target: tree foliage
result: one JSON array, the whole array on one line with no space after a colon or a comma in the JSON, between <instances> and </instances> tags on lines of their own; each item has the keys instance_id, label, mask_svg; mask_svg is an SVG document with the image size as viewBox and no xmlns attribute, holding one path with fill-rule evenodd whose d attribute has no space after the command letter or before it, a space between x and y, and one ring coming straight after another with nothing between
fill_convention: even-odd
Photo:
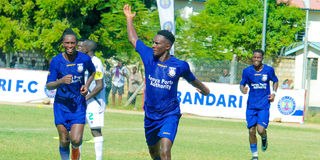
<instances>
[{"instance_id":1,"label":"tree foliage","mask_svg":"<svg viewBox=\"0 0 320 160\"><path fill-rule=\"evenodd\" d=\"M247 58L253 50L261 48L263 20L263 4L258 0L208 0L205 4L203 11L199 14L191 17L189 24L182 32L179 36L178 42L181 48L189 48L189 50L178 50L177 54L191 57L220 60L231 59L233 54L237 54L241 58ZM287 46L295 41L295 34L304 29L304 12L297 8L291 7L283 3L277 5L276 0L269 0L268 5L268 18L266 44L266 54L269 56L275 55L280 51L281 47Z\"/></svg>"},{"instance_id":2,"label":"tree foliage","mask_svg":"<svg viewBox=\"0 0 320 160\"><path fill-rule=\"evenodd\" d=\"M125 54L131 55L134 51L127 38L126 25L126 20L121 8L127 3L134 6L134 10L138 12L136 20L137 30L142 40L149 40L157 24L158 16L156 12L150 13L141 1L129 0L40 0L2 0L0 3L0 47L4 53L14 53L22 51L34 51L48 58L55 56L62 51L60 40L62 34L65 29L69 27L73 29L78 34L78 38L91 39L98 42L98 55L106 58L116 56L123 58ZM129 56L126 60L131 60L136 56Z\"/></svg>"}]
</instances>

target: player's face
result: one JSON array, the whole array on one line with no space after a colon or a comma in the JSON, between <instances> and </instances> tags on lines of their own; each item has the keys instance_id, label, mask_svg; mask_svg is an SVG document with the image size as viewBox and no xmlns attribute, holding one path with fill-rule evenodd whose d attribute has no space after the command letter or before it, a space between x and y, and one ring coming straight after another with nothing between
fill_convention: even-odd
<instances>
[{"instance_id":1,"label":"player's face","mask_svg":"<svg viewBox=\"0 0 320 160\"><path fill-rule=\"evenodd\" d=\"M254 52L253 55L252 59L253 63L253 65L257 67L262 65L263 57L263 55L262 54L258 52Z\"/></svg>"},{"instance_id":2,"label":"player's face","mask_svg":"<svg viewBox=\"0 0 320 160\"><path fill-rule=\"evenodd\" d=\"M167 51L169 51L170 47L171 47L169 43L164 36L160 35L156 35L153 40L153 44L152 47L154 56L160 57L161 56Z\"/></svg>"},{"instance_id":3,"label":"player's face","mask_svg":"<svg viewBox=\"0 0 320 160\"><path fill-rule=\"evenodd\" d=\"M63 45L65 49L65 53L69 55L74 54L76 50L76 37L73 35L66 35L64 36Z\"/></svg>"},{"instance_id":4,"label":"player's face","mask_svg":"<svg viewBox=\"0 0 320 160\"><path fill-rule=\"evenodd\" d=\"M83 41L79 41L77 45L78 45L78 47L77 51L85 53L83 50L84 50L84 42Z\"/></svg>"}]
</instances>

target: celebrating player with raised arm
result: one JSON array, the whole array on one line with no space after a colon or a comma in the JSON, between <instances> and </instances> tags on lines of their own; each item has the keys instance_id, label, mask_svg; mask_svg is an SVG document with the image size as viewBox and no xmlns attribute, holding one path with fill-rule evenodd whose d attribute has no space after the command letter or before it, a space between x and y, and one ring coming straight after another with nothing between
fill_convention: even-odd
<instances>
[{"instance_id":1,"label":"celebrating player with raised arm","mask_svg":"<svg viewBox=\"0 0 320 160\"><path fill-rule=\"evenodd\" d=\"M197 80L190 70L188 63L180 60L169 54L170 49L175 41L175 37L171 32L164 30L159 31L153 40L152 48L148 47L139 39L133 24L133 20L136 14L131 12L131 8L128 4L124 6L123 10L127 20L127 28L129 40L140 56L144 64L145 70L146 86L144 107L145 113L145 135L151 158L157 160L167 160L171 159L171 149L177 132L179 120L181 116L179 104L177 97L177 91L179 78L182 77L185 79L198 90L201 94L208 95L210 91L201 81Z\"/></svg>"},{"instance_id":2,"label":"celebrating player with raised arm","mask_svg":"<svg viewBox=\"0 0 320 160\"><path fill-rule=\"evenodd\" d=\"M69 160L70 148L69 150L70 141L71 139L72 149L72 160L77 160L80 156L79 147L82 142L83 133L86 115L86 106L87 106L85 97L88 92L88 83L84 84L84 74L87 69L90 75L89 79L93 79L95 75L95 68L89 56L77 51L76 52L77 36L72 30L68 28L64 32L61 38L65 51L59 54L52 59L49 69L46 86L48 90L57 89L53 106L55 123L59 134L60 146L59 145L60 155L62 160Z\"/></svg>"},{"instance_id":3,"label":"celebrating player with raised arm","mask_svg":"<svg viewBox=\"0 0 320 160\"><path fill-rule=\"evenodd\" d=\"M242 80L240 84L240 90L243 94L247 94L249 88L244 86L248 85L250 88L249 95L247 103L246 117L247 123L247 127L249 130L249 139L251 151L253 156L251 160L257 160L258 158L256 130L261 137L262 141L262 151L266 150L268 145L267 140L267 135L266 128L268 127L269 119L269 114L270 102L273 102L275 97L278 86L278 79L275 74L274 69L268 65L262 64L264 53L262 50L256 49L258 50L253 51L253 58L252 56L253 65L250 66L244 69L242 75ZM270 92L270 81L273 81L273 87L272 92Z\"/></svg>"}]
</instances>

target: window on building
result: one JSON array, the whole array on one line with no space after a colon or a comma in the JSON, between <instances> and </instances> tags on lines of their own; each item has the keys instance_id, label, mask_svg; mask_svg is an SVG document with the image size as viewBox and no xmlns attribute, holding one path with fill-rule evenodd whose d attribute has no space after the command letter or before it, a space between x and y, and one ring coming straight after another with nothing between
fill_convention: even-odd
<instances>
[{"instance_id":1,"label":"window on building","mask_svg":"<svg viewBox=\"0 0 320 160\"><path fill-rule=\"evenodd\" d=\"M308 66L310 66L310 70L311 69L309 73L310 73L310 76L311 80L317 80L318 64L318 58L308 58Z\"/></svg>"}]
</instances>

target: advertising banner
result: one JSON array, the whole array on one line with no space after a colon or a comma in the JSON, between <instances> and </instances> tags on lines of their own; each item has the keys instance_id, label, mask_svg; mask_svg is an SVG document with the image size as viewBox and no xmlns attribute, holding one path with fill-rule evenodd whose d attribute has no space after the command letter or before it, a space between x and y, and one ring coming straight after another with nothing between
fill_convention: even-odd
<instances>
[{"instance_id":1,"label":"advertising banner","mask_svg":"<svg viewBox=\"0 0 320 160\"><path fill-rule=\"evenodd\" d=\"M198 92L197 92L195 88L185 81L180 81L178 89L178 98L180 102L181 110L182 113L188 113L196 115L214 117L245 119L248 94L243 94L240 92L239 85L235 85L218 83L205 83L209 88L211 92L208 96L204 96ZM284 122L303 122L303 116L305 96L305 90L285 90L279 89L276 96L275 100L271 103L270 112L270 121L276 120L280 120Z\"/></svg>"}]
</instances>

